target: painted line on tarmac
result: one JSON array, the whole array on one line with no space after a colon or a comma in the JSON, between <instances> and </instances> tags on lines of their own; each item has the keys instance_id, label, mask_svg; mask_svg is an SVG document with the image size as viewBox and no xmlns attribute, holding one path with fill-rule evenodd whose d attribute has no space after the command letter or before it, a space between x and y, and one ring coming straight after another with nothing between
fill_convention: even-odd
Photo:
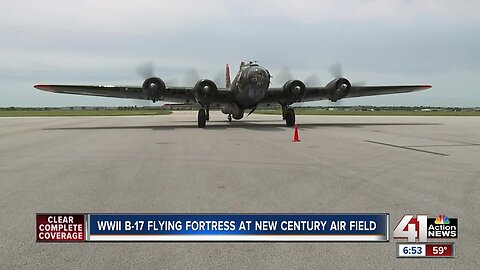
<instances>
[{"instance_id":1,"label":"painted line on tarmac","mask_svg":"<svg viewBox=\"0 0 480 270\"><path fill-rule=\"evenodd\" d=\"M379 142L375 141L365 140L363 141L375 144L387 146L403 149L415 151L420 152L437 155L444 156L448 156L450 155L442 153L430 151L419 149L403 146L391 144Z\"/></svg>"}]
</instances>

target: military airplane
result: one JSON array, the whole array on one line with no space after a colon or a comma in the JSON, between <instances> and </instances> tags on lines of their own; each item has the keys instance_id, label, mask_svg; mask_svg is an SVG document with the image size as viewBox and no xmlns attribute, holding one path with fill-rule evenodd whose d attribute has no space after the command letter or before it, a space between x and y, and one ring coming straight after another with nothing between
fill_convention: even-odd
<instances>
[{"instance_id":1,"label":"military airplane","mask_svg":"<svg viewBox=\"0 0 480 270\"><path fill-rule=\"evenodd\" d=\"M287 80L281 88L269 88L272 77L267 69L252 61L240 63L240 69L231 83L228 63L226 66L225 87L219 87L210 79L201 79L192 87L185 87L167 86L163 80L158 77L146 78L141 87L102 85L97 86L79 85L34 85L35 88L46 91L60 93L145 100L178 102L188 104L200 104L201 108L198 112L198 128L204 128L209 118L209 111L211 106L216 106L221 108L222 113L227 114L228 121L243 119L246 110L250 110L248 116L260 105L271 105L280 104L282 109L282 117L288 127L295 125L295 113L291 105L298 102L325 100L335 102L344 98L402 93L430 89L431 85L376 86L359 86L353 85L344 77L338 76L323 87L308 87L300 80Z\"/></svg>"}]
</instances>

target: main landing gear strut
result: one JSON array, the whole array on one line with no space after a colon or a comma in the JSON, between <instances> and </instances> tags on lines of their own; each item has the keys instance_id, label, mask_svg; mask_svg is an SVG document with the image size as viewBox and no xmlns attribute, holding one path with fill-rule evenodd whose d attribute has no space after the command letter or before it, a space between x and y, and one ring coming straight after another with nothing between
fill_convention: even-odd
<instances>
[{"instance_id":1,"label":"main landing gear strut","mask_svg":"<svg viewBox=\"0 0 480 270\"><path fill-rule=\"evenodd\" d=\"M287 127L291 127L294 126L295 122L295 113L293 108L290 108L285 105L282 105L282 119L286 121L286 125Z\"/></svg>"},{"instance_id":2,"label":"main landing gear strut","mask_svg":"<svg viewBox=\"0 0 480 270\"><path fill-rule=\"evenodd\" d=\"M209 106L203 106L198 112L198 127L200 128L204 128L206 125L206 121L209 121Z\"/></svg>"},{"instance_id":3,"label":"main landing gear strut","mask_svg":"<svg viewBox=\"0 0 480 270\"><path fill-rule=\"evenodd\" d=\"M290 127L294 126L295 122L295 113L293 108L290 108L286 106L282 106L282 116L286 123L286 127ZM203 106L198 112L198 126L199 128L203 128L206 126L206 122L209 121L209 107L207 106ZM230 123L232 120L232 116L230 113L227 118Z\"/></svg>"}]
</instances>

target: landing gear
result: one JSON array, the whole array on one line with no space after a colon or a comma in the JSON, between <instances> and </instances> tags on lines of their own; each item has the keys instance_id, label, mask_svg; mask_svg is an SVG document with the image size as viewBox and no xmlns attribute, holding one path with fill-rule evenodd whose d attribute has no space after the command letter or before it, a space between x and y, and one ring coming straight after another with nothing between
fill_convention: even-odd
<instances>
[{"instance_id":1,"label":"landing gear","mask_svg":"<svg viewBox=\"0 0 480 270\"><path fill-rule=\"evenodd\" d=\"M228 114L227 118L229 122L232 122L232 115L230 114Z\"/></svg>"},{"instance_id":2,"label":"landing gear","mask_svg":"<svg viewBox=\"0 0 480 270\"><path fill-rule=\"evenodd\" d=\"M286 126L288 127L290 127L294 126L295 122L295 113L293 109L292 108L288 108L285 113L284 116L285 122L286 120Z\"/></svg>"},{"instance_id":3,"label":"landing gear","mask_svg":"<svg viewBox=\"0 0 480 270\"><path fill-rule=\"evenodd\" d=\"M282 107L282 119L285 120L286 118L287 106L285 105L280 106Z\"/></svg>"},{"instance_id":4,"label":"landing gear","mask_svg":"<svg viewBox=\"0 0 480 270\"><path fill-rule=\"evenodd\" d=\"M209 121L209 106L206 106L205 111L206 109L206 121Z\"/></svg>"},{"instance_id":5,"label":"landing gear","mask_svg":"<svg viewBox=\"0 0 480 270\"><path fill-rule=\"evenodd\" d=\"M289 106L283 104L281 105L282 109L282 119L286 121L286 125L287 127L291 127L294 126L295 122L295 113L293 109L288 107Z\"/></svg>"},{"instance_id":6,"label":"landing gear","mask_svg":"<svg viewBox=\"0 0 480 270\"><path fill-rule=\"evenodd\" d=\"M202 108L198 112L198 127L200 128L204 128L206 124L207 119L207 115L206 110Z\"/></svg>"}]
</instances>

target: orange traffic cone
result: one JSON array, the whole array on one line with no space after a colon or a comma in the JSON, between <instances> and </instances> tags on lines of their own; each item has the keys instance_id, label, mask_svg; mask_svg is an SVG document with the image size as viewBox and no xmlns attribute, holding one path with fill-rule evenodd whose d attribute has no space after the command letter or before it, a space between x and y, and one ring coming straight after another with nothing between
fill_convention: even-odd
<instances>
[{"instance_id":1,"label":"orange traffic cone","mask_svg":"<svg viewBox=\"0 0 480 270\"><path fill-rule=\"evenodd\" d=\"M297 123L295 123L294 128L294 134L292 142L300 142L299 136L298 133L298 127Z\"/></svg>"}]
</instances>

